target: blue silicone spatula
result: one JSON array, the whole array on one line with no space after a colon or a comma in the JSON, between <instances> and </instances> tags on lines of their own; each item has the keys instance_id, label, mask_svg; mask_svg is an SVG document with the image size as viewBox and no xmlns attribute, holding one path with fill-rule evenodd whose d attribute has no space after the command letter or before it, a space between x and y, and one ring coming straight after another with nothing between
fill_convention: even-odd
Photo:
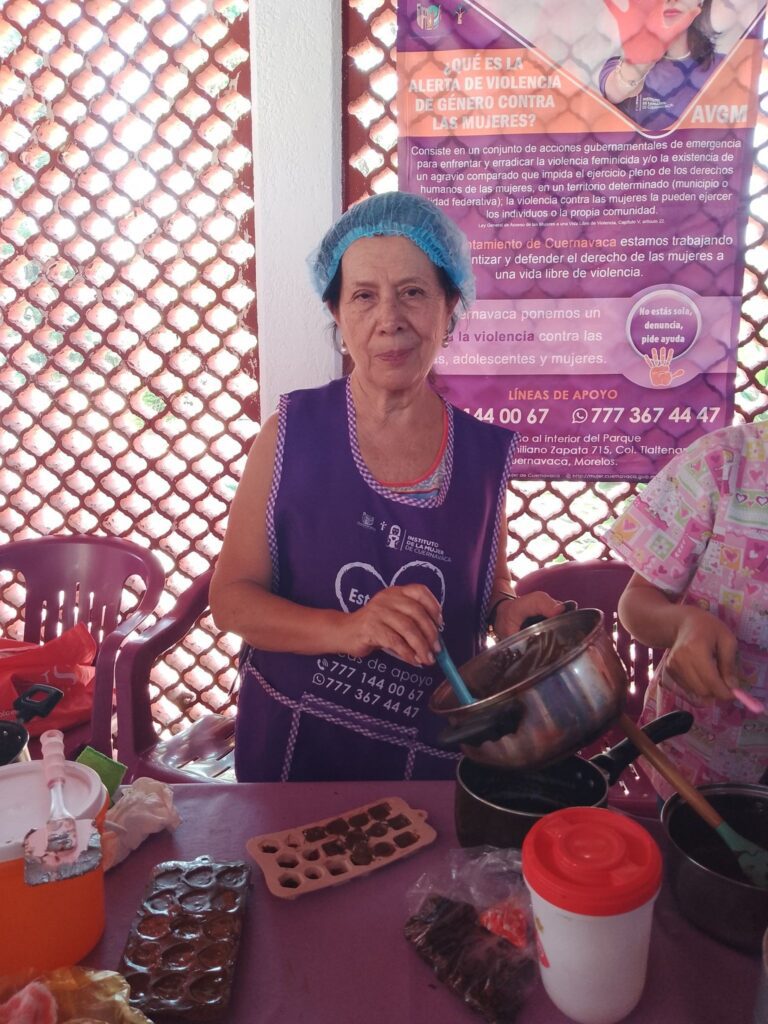
<instances>
[{"instance_id":1,"label":"blue silicone spatula","mask_svg":"<svg viewBox=\"0 0 768 1024\"><path fill-rule=\"evenodd\" d=\"M438 634L440 648L436 655L436 660L460 703L465 706L475 703L475 699L469 691L456 666L446 648L443 641L442 635Z\"/></svg>"}]
</instances>

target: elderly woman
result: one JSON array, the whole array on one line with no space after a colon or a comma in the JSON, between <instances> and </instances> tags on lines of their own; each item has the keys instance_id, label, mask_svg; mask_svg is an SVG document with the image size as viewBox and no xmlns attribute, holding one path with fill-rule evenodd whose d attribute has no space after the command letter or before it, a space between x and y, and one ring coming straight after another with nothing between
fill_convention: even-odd
<instances>
[{"instance_id":1,"label":"elderly woman","mask_svg":"<svg viewBox=\"0 0 768 1024\"><path fill-rule=\"evenodd\" d=\"M236 770L239 781L449 777L456 757L434 745L441 726L425 705L442 676L434 664L440 630L455 661L460 664L480 651L490 624L500 637L516 631L528 615L558 613L562 605L541 593L514 600L505 555L505 495L515 436L483 423L445 403L433 386L430 368L453 328L459 305L465 306L475 297L469 246L461 231L431 202L407 193L390 193L368 199L348 211L326 235L311 262L314 280L354 365L350 375L325 386L286 395L253 444L231 511L227 532L211 587L211 607L218 626L244 638L236 736Z\"/></svg>"}]
</instances>

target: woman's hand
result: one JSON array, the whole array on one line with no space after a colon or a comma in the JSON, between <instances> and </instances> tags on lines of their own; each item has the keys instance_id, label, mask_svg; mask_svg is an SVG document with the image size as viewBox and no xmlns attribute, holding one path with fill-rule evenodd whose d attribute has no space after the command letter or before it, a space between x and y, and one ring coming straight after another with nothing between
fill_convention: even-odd
<instances>
[{"instance_id":1,"label":"woman's hand","mask_svg":"<svg viewBox=\"0 0 768 1024\"><path fill-rule=\"evenodd\" d=\"M673 40L685 32L701 11L700 6L683 12L675 19L664 18L665 0L623 0L624 7L615 0L603 0L615 20L625 61L634 67L647 69L663 57Z\"/></svg>"},{"instance_id":2,"label":"woman's hand","mask_svg":"<svg viewBox=\"0 0 768 1024\"><path fill-rule=\"evenodd\" d=\"M413 665L420 667L434 664L438 643L438 632L442 622L441 608L436 598L426 586L419 584L389 587L377 593L359 610L347 615L341 628L343 644L339 649L355 657L364 657L377 649L382 649Z\"/></svg>"},{"instance_id":3,"label":"woman's hand","mask_svg":"<svg viewBox=\"0 0 768 1024\"><path fill-rule=\"evenodd\" d=\"M493 630L498 638L502 639L520 631L523 622L528 618L535 616L551 617L564 611L563 603L554 599L544 592L537 591L511 600L503 601L497 608L494 621Z\"/></svg>"},{"instance_id":4,"label":"woman's hand","mask_svg":"<svg viewBox=\"0 0 768 1024\"><path fill-rule=\"evenodd\" d=\"M738 686L736 662L737 641L730 629L715 616L708 612L693 606L680 606L674 610L679 617L675 639L668 652L665 669L677 684L698 698L733 699L732 688Z\"/></svg>"}]
</instances>

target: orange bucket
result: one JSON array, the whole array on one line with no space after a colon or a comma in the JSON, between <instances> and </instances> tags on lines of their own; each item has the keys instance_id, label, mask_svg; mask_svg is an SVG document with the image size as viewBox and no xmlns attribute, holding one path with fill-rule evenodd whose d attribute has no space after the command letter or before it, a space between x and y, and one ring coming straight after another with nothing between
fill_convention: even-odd
<instances>
[{"instance_id":1,"label":"orange bucket","mask_svg":"<svg viewBox=\"0 0 768 1024\"><path fill-rule=\"evenodd\" d=\"M37 973L75 964L90 952L100 939L105 927L103 865L80 876L32 886L25 884L22 840L30 829L44 827L49 815L49 798L41 760L0 767L0 936L0 976L33 972ZM85 765L66 762L64 791L67 808L74 818L93 818L101 831L109 802L108 795L97 774Z\"/></svg>"}]
</instances>

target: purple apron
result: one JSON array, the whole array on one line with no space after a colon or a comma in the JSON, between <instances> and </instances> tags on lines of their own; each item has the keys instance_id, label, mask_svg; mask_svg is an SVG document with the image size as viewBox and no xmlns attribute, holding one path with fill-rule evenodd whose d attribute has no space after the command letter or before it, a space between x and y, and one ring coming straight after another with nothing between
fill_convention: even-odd
<instances>
[{"instance_id":1,"label":"purple apron","mask_svg":"<svg viewBox=\"0 0 768 1024\"><path fill-rule=\"evenodd\" d=\"M393 585L419 582L429 587L443 607L446 646L458 665L482 649L497 552L498 525L503 515L509 467L517 437L448 406L448 434L444 480L440 494L425 503L390 492L370 475L358 449L354 409L347 378L317 389L295 392L281 399L276 459L267 515L267 526L273 569L272 590L297 604L355 612L380 589ZM314 656L262 651L245 646L241 656L241 681L236 728L236 771L239 781L446 778L454 773L456 755L434 747L442 725L427 707L429 695L442 678L438 668L417 668L379 650L364 658L332 653Z\"/></svg>"}]
</instances>

